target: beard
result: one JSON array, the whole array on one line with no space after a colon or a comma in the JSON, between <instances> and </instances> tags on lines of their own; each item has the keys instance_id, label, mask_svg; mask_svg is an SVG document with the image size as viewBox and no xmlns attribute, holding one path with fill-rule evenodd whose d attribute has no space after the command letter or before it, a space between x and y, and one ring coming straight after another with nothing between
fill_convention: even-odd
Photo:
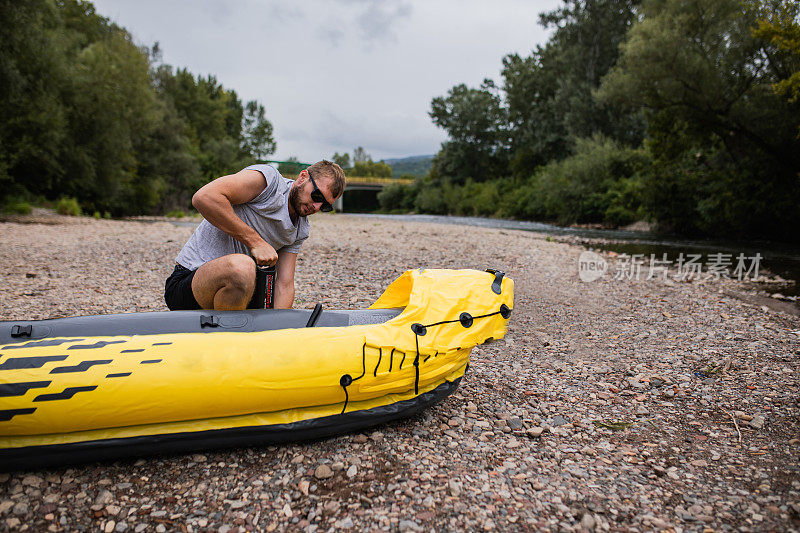
<instances>
[{"instance_id":1,"label":"beard","mask_svg":"<svg viewBox=\"0 0 800 533\"><path fill-rule=\"evenodd\" d=\"M299 198L299 187L294 186L290 189L289 198L289 204L297 216L304 216L302 212L302 205Z\"/></svg>"}]
</instances>

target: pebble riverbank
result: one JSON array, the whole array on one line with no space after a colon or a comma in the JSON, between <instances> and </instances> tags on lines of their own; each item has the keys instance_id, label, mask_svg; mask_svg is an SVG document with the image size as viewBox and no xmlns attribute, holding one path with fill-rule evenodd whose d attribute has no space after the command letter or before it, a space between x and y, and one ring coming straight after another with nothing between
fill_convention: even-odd
<instances>
[{"instance_id":1,"label":"pebble riverbank","mask_svg":"<svg viewBox=\"0 0 800 533\"><path fill-rule=\"evenodd\" d=\"M729 531L800 530L800 317L749 301L742 283L731 280L675 282L660 279L579 281L577 260L583 248L547 240L543 235L520 231L389 221L336 214L312 217L312 234L298 259L296 307L361 308L370 304L394 278L410 267L501 268L516 281L516 302L506 339L473 350L470 370L456 394L418 416L360 433L312 442L85 465L41 471L0 474L0 530L21 531L330 531L556 530L561 531ZM53 217L0 224L0 320L65 317L70 315L164 310L163 286L176 254L193 229L167 223Z\"/></svg>"}]
</instances>

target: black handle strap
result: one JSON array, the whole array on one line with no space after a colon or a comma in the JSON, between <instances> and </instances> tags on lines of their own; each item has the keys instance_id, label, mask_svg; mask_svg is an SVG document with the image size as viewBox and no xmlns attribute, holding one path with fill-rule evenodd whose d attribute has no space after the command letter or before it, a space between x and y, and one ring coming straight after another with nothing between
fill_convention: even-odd
<instances>
[{"instance_id":1,"label":"black handle strap","mask_svg":"<svg viewBox=\"0 0 800 533\"><path fill-rule=\"evenodd\" d=\"M505 275L505 272L495 269L488 268L490 269L486 269L486 272L496 275L491 286L492 290L495 294L501 294L502 286L502 280Z\"/></svg>"},{"instance_id":2,"label":"black handle strap","mask_svg":"<svg viewBox=\"0 0 800 533\"><path fill-rule=\"evenodd\" d=\"M308 323L307 321L306 327L314 327L316 324L320 316L322 311L322 307L321 303L317 303L309 318Z\"/></svg>"}]
</instances>

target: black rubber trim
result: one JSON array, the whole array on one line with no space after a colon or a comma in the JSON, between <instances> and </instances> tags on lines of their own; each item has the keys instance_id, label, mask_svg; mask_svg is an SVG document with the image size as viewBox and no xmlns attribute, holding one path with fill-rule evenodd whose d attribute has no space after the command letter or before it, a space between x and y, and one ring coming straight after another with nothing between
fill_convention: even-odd
<instances>
[{"instance_id":1,"label":"black rubber trim","mask_svg":"<svg viewBox=\"0 0 800 533\"><path fill-rule=\"evenodd\" d=\"M461 380L459 378L451 382L445 382L434 389L410 399L384 406L286 424L168 434L114 439L105 439L97 441L6 449L0 451L0 471L10 471L40 469L57 465L115 460L123 457L166 454L185 453L198 450L236 447L259 446L323 438L356 431L410 416L441 401L456 390ZM14 415L0 411L0 417Z\"/></svg>"},{"instance_id":2,"label":"black rubber trim","mask_svg":"<svg viewBox=\"0 0 800 533\"><path fill-rule=\"evenodd\" d=\"M0 351L42 346L75 345L93 336L110 337L114 336L153 335L179 333L247 332L302 328L312 313L312 309L262 309L239 311L213 311L213 316L219 318L219 325L215 327L201 326L200 316L210 314L208 310L151 312L73 317L21 322L0 321ZM403 308L387 309L333 310L322 311L315 327L339 327L383 323L399 315ZM33 325L33 339L12 337L11 332L14 325ZM77 346L71 349L84 349L101 345ZM170 344L158 342L153 345L165 345Z\"/></svg>"}]
</instances>

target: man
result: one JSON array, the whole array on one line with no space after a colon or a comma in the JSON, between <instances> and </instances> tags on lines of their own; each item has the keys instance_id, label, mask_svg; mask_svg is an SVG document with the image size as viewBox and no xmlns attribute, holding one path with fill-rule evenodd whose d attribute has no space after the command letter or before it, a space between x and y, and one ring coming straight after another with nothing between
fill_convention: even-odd
<instances>
[{"instance_id":1,"label":"man","mask_svg":"<svg viewBox=\"0 0 800 533\"><path fill-rule=\"evenodd\" d=\"M306 217L319 211L331 211L333 202L344 192L345 176L340 166L324 159L303 170L295 181L284 178L270 165L253 165L235 174L221 177L205 185L195 193L191 202L204 218L176 258L177 266L165 283L165 302L170 309L217 309L238 310L245 309L253 294L255 283L255 265L276 265L274 308L292 308L294 296L294 274L297 256L303 242L309 236L309 225Z\"/></svg>"}]
</instances>

